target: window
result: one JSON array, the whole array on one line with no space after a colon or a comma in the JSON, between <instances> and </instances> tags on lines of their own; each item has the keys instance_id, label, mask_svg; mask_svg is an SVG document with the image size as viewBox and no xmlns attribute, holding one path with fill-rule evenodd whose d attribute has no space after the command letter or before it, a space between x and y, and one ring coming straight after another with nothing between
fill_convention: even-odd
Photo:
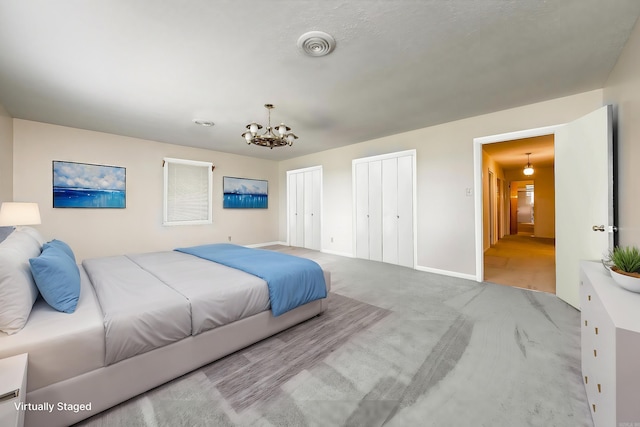
<instances>
[{"instance_id":1,"label":"window","mask_svg":"<svg viewBox=\"0 0 640 427\"><path fill-rule=\"evenodd\" d=\"M163 225L171 225L212 224L212 163L169 158L164 158L164 208Z\"/></svg>"}]
</instances>

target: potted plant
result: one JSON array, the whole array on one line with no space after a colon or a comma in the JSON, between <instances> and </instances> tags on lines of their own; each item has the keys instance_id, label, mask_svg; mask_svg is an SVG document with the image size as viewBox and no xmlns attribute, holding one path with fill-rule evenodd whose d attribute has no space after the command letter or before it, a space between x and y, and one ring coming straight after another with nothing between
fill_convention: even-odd
<instances>
[{"instance_id":1,"label":"potted plant","mask_svg":"<svg viewBox=\"0 0 640 427\"><path fill-rule=\"evenodd\" d=\"M633 292L640 292L640 250L635 246L627 246L623 247L615 247L610 253L609 258L612 264L611 271L612 278L622 287Z\"/></svg>"}]
</instances>

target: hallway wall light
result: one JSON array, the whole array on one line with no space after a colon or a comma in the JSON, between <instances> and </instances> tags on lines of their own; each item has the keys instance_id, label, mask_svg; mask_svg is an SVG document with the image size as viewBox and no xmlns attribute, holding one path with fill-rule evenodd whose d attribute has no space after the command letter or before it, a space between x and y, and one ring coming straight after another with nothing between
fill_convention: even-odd
<instances>
[{"instance_id":1,"label":"hallway wall light","mask_svg":"<svg viewBox=\"0 0 640 427\"><path fill-rule=\"evenodd\" d=\"M527 164L525 167L523 171L524 175L529 176L533 175L534 171L534 170L531 164L530 165L529 157L531 153L525 153L527 156Z\"/></svg>"}]
</instances>

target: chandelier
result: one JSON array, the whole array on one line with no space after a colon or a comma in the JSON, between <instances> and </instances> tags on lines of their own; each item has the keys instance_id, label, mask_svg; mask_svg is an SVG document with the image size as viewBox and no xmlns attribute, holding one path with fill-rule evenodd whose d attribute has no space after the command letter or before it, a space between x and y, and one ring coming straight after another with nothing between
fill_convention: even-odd
<instances>
[{"instance_id":1,"label":"chandelier","mask_svg":"<svg viewBox=\"0 0 640 427\"><path fill-rule=\"evenodd\" d=\"M274 128L271 127L270 120L270 111L275 107L271 104L264 104L268 111L268 124L264 133L260 135L258 134L258 130L263 128L263 126L254 122L247 125L246 127L248 131L242 134L248 144L253 144L271 148L285 146L287 145L292 146L294 140L299 138L291 132L290 133L291 128L282 123ZM275 129L277 133L273 133Z\"/></svg>"},{"instance_id":2,"label":"chandelier","mask_svg":"<svg viewBox=\"0 0 640 427\"><path fill-rule=\"evenodd\" d=\"M529 157L531 153L525 153L527 156L527 164L523 170L523 174L527 176L529 176L533 175L534 171L534 170L531 164L530 165Z\"/></svg>"}]
</instances>

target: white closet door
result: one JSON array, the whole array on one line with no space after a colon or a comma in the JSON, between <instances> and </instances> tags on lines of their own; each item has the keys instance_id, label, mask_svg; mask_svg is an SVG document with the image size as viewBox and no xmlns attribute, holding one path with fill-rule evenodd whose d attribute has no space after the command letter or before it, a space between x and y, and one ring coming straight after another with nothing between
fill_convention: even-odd
<instances>
[{"instance_id":1,"label":"white closet door","mask_svg":"<svg viewBox=\"0 0 640 427\"><path fill-rule=\"evenodd\" d=\"M296 224L297 246L301 247L304 246L304 230L305 232L304 223L304 173L297 173L296 176Z\"/></svg>"},{"instance_id":2,"label":"white closet door","mask_svg":"<svg viewBox=\"0 0 640 427\"><path fill-rule=\"evenodd\" d=\"M413 167L413 156L402 156L397 159L398 179L397 191L398 239L398 264L407 267L414 267L414 250L413 209L413 178L414 174Z\"/></svg>"},{"instance_id":3,"label":"white closet door","mask_svg":"<svg viewBox=\"0 0 640 427\"><path fill-rule=\"evenodd\" d=\"M297 222L297 201L297 192L296 188L297 180L297 174L289 174L288 190L289 210L289 246L302 246L298 243Z\"/></svg>"},{"instance_id":4,"label":"white closet door","mask_svg":"<svg viewBox=\"0 0 640 427\"><path fill-rule=\"evenodd\" d=\"M383 254L382 261L387 263L398 264L398 163L396 158L382 160L382 206L383 220L382 224L383 236Z\"/></svg>"},{"instance_id":5,"label":"white closet door","mask_svg":"<svg viewBox=\"0 0 640 427\"><path fill-rule=\"evenodd\" d=\"M369 225L368 202L369 187L368 182L369 167L368 163L359 163L355 165L355 192L356 204L355 208L356 224L356 257L359 258L369 259Z\"/></svg>"},{"instance_id":6,"label":"white closet door","mask_svg":"<svg viewBox=\"0 0 640 427\"><path fill-rule=\"evenodd\" d=\"M383 251L382 216L382 161L373 161L369 162L368 187L369 223L369 260L382 261Z\"/></svg>"},{"instance_id":7,"label":"white closet door","mask_svg":"<svg viewBox=\"0 0 640 427\"><path fill-rule=\"evenodd\" d=\"M313 171L308 171L300 174L304 176L304 237L304 248L313 249L313 218L314 214L313 209Z\"/></svg>"},{"instance_id":8,"label":"white closet door","mask_svg":"<svg viewBox=\"0 0 640 427\"><path fill-rule=\"evenodd\" d=\"M312 210L313 214L312 219L312 237L311 235L312 243L311 248L315 250L321 250L321 170L317 169L312 172L312 191L311 195L312 199Z\"/></svg>"}]
</instances>

